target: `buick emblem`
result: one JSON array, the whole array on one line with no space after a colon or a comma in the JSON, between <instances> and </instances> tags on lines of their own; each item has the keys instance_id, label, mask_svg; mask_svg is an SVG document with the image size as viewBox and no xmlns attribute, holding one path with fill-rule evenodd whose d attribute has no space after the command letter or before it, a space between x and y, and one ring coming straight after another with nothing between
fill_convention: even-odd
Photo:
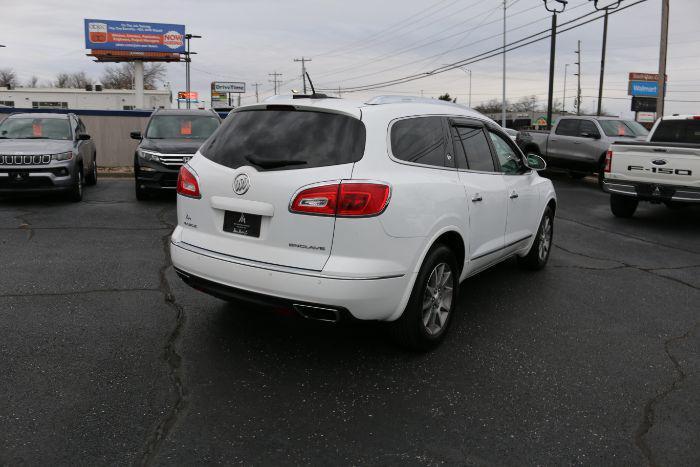
<instances>
[{"instance_id":1,"label":"buick emblem","mask_svg":"<svg viewBox=\"0 0 700 467\"><path fill-rule=\"evenodd\" d=\"M659 160L653 160L652 163L656 165L666 165L667 163L667 161L662 159L657 159Z\"/></svg>"},{"instance_id":2,"label":"buick emblem","mask_svg":"<svg viewBox=\"0 0 700 467\"><path fill-rule=\"evenodd\" d=\"M247 174L240 174L235 177L233 184L233 189L236 194L241 195L245 194L249 189L250 185L250 181Z\"/></svg>"}]
</instances>

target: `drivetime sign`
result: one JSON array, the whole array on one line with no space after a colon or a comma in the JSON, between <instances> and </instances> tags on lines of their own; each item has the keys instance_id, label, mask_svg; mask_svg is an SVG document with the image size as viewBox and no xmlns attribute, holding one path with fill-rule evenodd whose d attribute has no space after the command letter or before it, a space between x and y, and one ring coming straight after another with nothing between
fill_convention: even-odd
<instances>
[{"instance_id":1,"label":"drivetime sign","mask_svg":"<svg viewBox=\"0 0 700 467\"><path fill-rule=\"evenodd\" d=\"M245 82L212 82L212 91L219 93L245 93Z\"/></svg>"},{"instance_id":2,"label":"drivetime sign","mask_svg":"<svg viewBox=\"0 0 700 467\"><path fill-rule=\"evenodd\" d=\"M85 44L87 49L100 50L112 50L146 52L162 52L185 53L185 26L174 24L150 23L93 19L84 19Z\"/></svg>"}]
</instances>

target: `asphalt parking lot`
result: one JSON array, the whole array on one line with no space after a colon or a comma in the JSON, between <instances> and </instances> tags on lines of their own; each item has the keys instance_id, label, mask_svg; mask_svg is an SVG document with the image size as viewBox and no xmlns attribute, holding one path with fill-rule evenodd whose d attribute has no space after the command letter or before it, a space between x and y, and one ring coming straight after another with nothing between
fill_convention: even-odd
<instances>
[{"instance_id":1,"label":"asphalt parking lot","mask_svg":"<svg viewBox=\"0 0 700 467\"><path fill-rule=\"evenodd\" d=\"M175 276L167 255L168 234L176 221L174 197L137 203L131 181L103 179L78 204L47 198L0 199L0 464L176 464L229 463L260 464L617 464L700 465L700 208L677 210L643 204L634 219L620 220L610 214L607 197L590 181L576 182L561 176L554 179L559 198L553 254L548 267L539 273L524 272L511 260L464 283L453 331L443 346L429 354L406 353L386 341L383 327L371 324L323 325L267 311L231 305L188 288Z\"/></svg>"}]
</instances>

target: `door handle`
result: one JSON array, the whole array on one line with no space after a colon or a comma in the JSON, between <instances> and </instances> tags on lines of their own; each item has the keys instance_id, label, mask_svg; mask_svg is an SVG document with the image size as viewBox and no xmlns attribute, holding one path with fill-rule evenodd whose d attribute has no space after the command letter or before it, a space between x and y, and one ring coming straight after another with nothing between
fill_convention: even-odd
<instances>
[{"instance_id":1,"label":"door handle","mask_svg":"<svg viewBox=\"0 0 700 467\"><path fill-rule=\"evenodd\" d=\"M483 201L483 197L478 193L474 194L471 200L473 202L479 202Z\"/></svg>"},{"instance_id":2,"label":"door handle","mask_svg":"<svg viewBox=\"0 0 700 467\"><path fill-rule=\"evenodd\" d=\"M514 199L519 197L518 193L514 191L513 190L510 194L510 199Z\"/></svg>"}]
</instances>

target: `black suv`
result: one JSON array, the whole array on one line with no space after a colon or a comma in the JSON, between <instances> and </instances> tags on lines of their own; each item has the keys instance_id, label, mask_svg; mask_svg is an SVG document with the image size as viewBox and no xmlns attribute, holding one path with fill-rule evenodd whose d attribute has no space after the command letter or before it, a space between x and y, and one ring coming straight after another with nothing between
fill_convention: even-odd
<instances>
[{"instance_id":1,"label":"black suv","mask_svg":"<svg viewBox=\"0 0 700 467\"><path fill-rule=\"evenodd\" d=\"M220 125L221 119L216 112L209 110L157 110L150 116L144 135L140 132L131 132L131 138L141 140L134 157L135 191L138 200L148 199L149 194L157 190L175 190L180 167L194 155L202 144Z\"/></svg>"}]
</instances>

